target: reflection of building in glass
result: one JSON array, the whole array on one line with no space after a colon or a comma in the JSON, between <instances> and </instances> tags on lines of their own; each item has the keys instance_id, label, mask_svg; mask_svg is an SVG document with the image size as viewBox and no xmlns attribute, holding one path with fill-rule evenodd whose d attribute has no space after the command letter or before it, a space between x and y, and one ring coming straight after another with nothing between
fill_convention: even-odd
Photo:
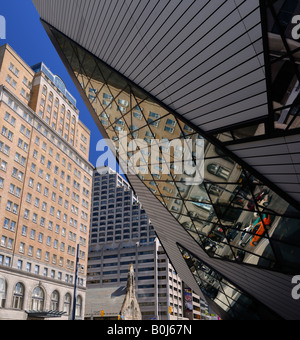
<instances>
[{"instance_id":1,"label":"reflection of building in glass","mask_svg":"<svg viewBox=\"0 0 300 340\"><path fill-rule=\"evenodd\" d=\"M80 18L82 34L75 28L68 30L48 13L44 1L35 0L35 4L43 19L47 31L73 77L102 133L115 142L119 142L119 131L125 131L133 144L138 137L149 144L154 140L192 140L194 144L204 140L204 164L205 176L202 184L188 185L186 180L196 175L188 172L177 173L179 149L164 147L173 162L169 164L164 157L150 157L147 145L140 147L141 154L151 161L145 164L145 171L137 176L128 173L128 178L144 206L164 247L180 276L184 276L189 287L206 298L222 318L294 318L300 315L299 307L291 296L291 276L299 273L300 235L299 204L300 198L299 173L299 129L297 103L298 96L297 41L289 45L280 29L268 34L266 28L276 16L275 25L282 28L285 19L298 10L287 1L276 1L267 8L262 1L250 1L237 4L233 1L227 1L222 4L216 1L189 4L165 5L152 4L160 13L144 4L123 5L130 8L120 19L121 8L105 7L120 26L105 22L96 28L84 13ZM214 288L203 287L203 278L192 265L196 260L216 275ZM120 159L132 156L125 153L120 142L117 152ZM191 150L189 162L197 164L197 154ZM96 8L91 19L104 14ZM138 20L134 26L130 19L133 12ZM169 13L163 24L159 14L165 14ZM162 166L169 166L169 175L163 172ZM283 80L287 85L281 94ZM157 173L147 171L155 166ZM274 43L276 39L283 44L279 46ZM126 43L120 45L121 36ZM90 39L84 40L88 31ZM96 39L94 32L101 32ZM290 32L287 24L284 32ZM218 22L213 20L218 13ZM153 24L149 26L149 17Z\"/></svg>"},{"instance_id":2,"label":"reflection of building in glass","mask_svg":"<svg viewBox=\"0 0 300 340\"><path fill-rule=\"evenodd\" d=\"M189 287L184 284L183 299L184 297L184 315L187 319L192 320L208 320L210 319L208 313L208 307L207 303L192 291Z\"/></svg>"},{"instance_id":3,"label":"reflection of building in glass","mask_svg":"<svg viewBox=\"0 0 300 340\"><path fill-rule=\"evenodd\" d=\"M252 319L257 320L265 318L270 319L275 319L279 317L264 306L254 300L241 291L230 282L226 280L220 275L200 260L179 246L185 260L192 272L203 294L208 297L214 303L221 307L225 311L234 319Z\"/></svg>"}]
</instances>

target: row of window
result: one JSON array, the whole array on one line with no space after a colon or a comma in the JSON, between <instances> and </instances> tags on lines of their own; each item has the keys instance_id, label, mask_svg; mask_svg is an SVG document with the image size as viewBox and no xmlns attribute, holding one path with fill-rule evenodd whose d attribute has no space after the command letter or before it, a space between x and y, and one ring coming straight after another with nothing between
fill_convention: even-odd
<instances>
[{"instance_id":1,"label":"row of window","mask_svg":"<svg viewBox=\"0 0 300 340\"><path fill-rule=\"evenodd\" d=\"M17 83L8 73L6 80L7 83L11 85L15 90L17 86Z\"/></svg>"},{"instance_id":2,"label":"row of window","mask_svg":"<svg viewBox=\"0 0 300 340\"><path fill-rule=\"evenodd\" d=\"M55 215L55 210L54 206L50 206L49 214L52 216L56 216L57 219L61 220L65 223L69 222L68 221L68 215L62 212L61 210L57 209ZM70 217L70 225L74 226L76 229L78 221L75 219L77 218ZM30 212L29 208L24 210L24 215L23 217L28 220L30 219ZM86 221L88 221L88 214L83 211L81 211L81 218ZM32 217L32 221L35 223L39 222L38 221L38 214L33 212ZM72 214L73 213L78 216L78 208L73 205L71 207ZM45 213L47 210L47 203L43 202L42 209ZM27 194L27 196L26 200L29 204L31 201L31 194ZM39 199L37 198L35 202L35 207L39 208ZM7 210L11 211L11 207L9 203L11 201L8 201ZM45 221L45 219L42 215L43 221ZM66 208L66 204L65 202L65 206ZM17 213L17 211L13 213ZM53 201L53 196L52 199Z\"/></svg>"},{"instance_id":3,"label":"row of window","mask_svg":"<svg viewBox=\"0 0 300 340\"><path fill-rule=\"evenodd\" d=\"M73 275L67 274L63 277L63 273L60 271L58 271L45 267L41 269L40 265L35 265L33 266L31 262L24 263L23 260L17 260L17 270L23 270L29 273L32 273L36 275L41 275L45 277L48 277L52 279L56 279L60 281L64 280L64 282L68 283L73 284L74 279ZM0 254L0 266L4 266L9 267L11 266L11 262L12 260L10 256L5 256ZM74 271L74 261L67 260L67 268ZM46 262L50 262L50 256L49 252L46 252L45 257ZM80 286L84 286L84 280L80 277L78 281ZM62 267L63 260L61 257L59 260L59 263ZM82 268L79 272L83 272Z\"/></svg>"},{"instance_id":4,"label":"row of window","mask_svg":"<svg viewBox=\"0 0 300 340\"><path fill-rule=\"evenodd\" d=\"M11 61L8 69L13 73L14 77L15 75L18 79L19 77L19 72L20 72L18 68L16 67L15 66ZM32 85L32 84L24 75L23 79L23 83L27 88L31 89Z\"/></svg>"},{"instance_id":5,"label":"row of window","mask_svg":"<svg viewBox=\"0 0 300 340\"><path fill-rule=\"evenodd\" d=\"M30 86L29 91L28 93L24 88L22 88L20 93L22 97L26 99L28 102L30 99L30 95L31 83L29 82L28 81L26 77L24 77L23 82L24 85L28 87L29 86ZM17 84L16 80L12 78L12 76L8 74L6 80L7 83L10 84L16 91L17 85ZM11 64L9 69L13 72L14 75L18 77L19 73L19 71L16 67L14 70L13 66L11 69L12 64Z\"/></svg>"},{"instance_id":6,"label":"row of window","mask_svg":"<svg viewBox=\"0 0 300 340\"><path fill-rule=\"evenodd\" d=\"M15 161L21 165L25 167L26 163L26 158L17 152L16 151L15 157ZM10 147L2 142L0 142L0 150L7 155L9 155ZM15 167L12 175L20 180L23 180L23 172L18 171ZM19 138L18 147L22 148L26 152L28 148L28 143L23 142L23 140ZM80 185L75 179L73 182L73 187L78 190L80 189ZM1 164L1 170L6 171L7 162L3 161ZM31 172L36 173L36 164L32 162L31 167ZM88 208L88 201L83 199L82 204L84 208ZM3 136L11 132L7 132L7 128L3 126L2 131ZM82 173L75 168L74 172L79 178ZM45 164L45 158L42 154L40 159L41 164ZM44 174L42 168L39 171L39 177L43 178ZM37 159L38 151L34 149L33 157ZM89 194L89 190L84 188L83 192L87 197ZM65 172L61 170L61 178L65 180ZM50 174L46 174L46 181L50 183ZM48 161L47 166L48 169L51 170L51 165L52 165L51 161ZM64 184L60 183L60 190L63 191L64 189ZM53 185L57 188L57 179L54 179ZM67 182L70 183L71 176L67 175ZM74 194L77 202L79 201L79 195ZM56 165L54 171L58 175L58 168ZM87 219L87 213L81 214ZM30 179L31 183L31 186L33 186L33 179ZM68 169L71 169L70 163ZM67 192L69 192L69 188L67 188ZM59 159L59 153L58 155L57 159ZM39 138L37 137L37 138L39 142Z\"/></svg>"},{"instance_id":7,"label":"row of window","mask_svg":"<svg viewBox=\"0 0 300 340\"><path fill-rule=\"evenodd\" d=\"M76 168L74 168L74 174L77 178L81 179L81 171ZM50 171L51 170L52 164L52 160L48 160L47 162L47 167ZM40 147L40 139L37 135L35 139L35 144ZM47 145L44 141L42 144L42 150L46 152L47 152ZM33 156L36 160L38 157L38 151L34 149ZM46 163L45 155L41 155L41 163L44 164ZM60 163L60 158L61 158L59 153L56 153L56 155L55 160ZM61 163L63 167L66 167L66 159L62 157L62 163ZM49 147L49 154L52 158L53 156L53 148ZM67 168L71 173L72 167L72 166L70 162L68 162ZM64 178L65 172L61 170L61 178L63 178ZM55 173L58 174L58 170L59 170L58 166L55 166ZM86 177L86 182L88 182L87 179ZM80 186L79 183L78 186ZM63 173L63 177L62 176Z\"/></svg>"},{"instance_id":8,"label":"row of window","mask_svg":"<svg viewBox=\"0 0 300 340\"><path fill-rule=\"evenodd\" d=\"M156 128L158 128L161 122L160 117L162 116L158 114L150 111L149 113L149 117L147 121L149 125L153 126ZM165 124L164 131L173 134L175 130L177 123L175 120L171 119L167 119L166 123ZM117 124L114 128L115 131L123 131L125 126L125 121L122 119L116 118L115 122L113 123ZM128 129L132 132L135 131L135 138L139 137L138 136L138 133L139 127L134 125L130 125ZM133 111L133 117L139 120L141 120L144 118L142 114L142 113ZM106 113L101 115L105 120L101 120L102 124L106 126L108 125L107 121L109 117L109 114ZM123 114L124 114L128 111L126 109L120 106L118 106L118 110ZM150 137L154 137L152 133ZM147 137L147 132L146 135Z\"/></svg>"},{"instance_id":9,"label":"row of window","mask_svg":"<svg viewBox=\"0 0 300 340\"><path fill-rule=\"evenodd\" d=\"M17 187L11 183L9 191L10 193L20 197L21 193L21 188ZM15 161L21 165L25 167L26 162L26 158L22 156L17 152L15 155ZM23 172L20 172L17 168L13 168L12 176L19 179L20 181L23 180ZM9 155L9 149L6 145L3 148L3 143L0 141L0 152L3 149L5 154ZM82 198L82 206L88 210L89 202ZM79 195L73 192L72 199L79 203ZM72 205L71 210L74 214L78 215L78 207ZM44 191L44 196L48 197L49 193L49 188L45 186ZM36 165L32 162L31 168L31 172L36 173ZM32 189L34 184L34 179L30 178L29 181L29 185ZM27 196L27 202L31 203L32 194L28 193ZM41 168L39 171L39 177L43 179L44 177L43 171ZM56 193L52 191L52 201L56 202ZM58 198L58 202L61 206L63 204L63 200L60 195ZM43 202L42 210L45 211L47 210L47 203ZM41 193L41 183L37 183L37 191ZM60 183L59 189L62 193L64 190L64 184ZM4 162L2 168L3 171L6 171L7 162ZM39 208L39 200L37 197L35 201L35 206ZM46 174L46 180L49 184L50 180L50 174ZM68 210L69 203L66 199L64 207ZM57 179L54 179L53 184L54 187L57 188ZM82 211L82 215L87 221L87 214ZM2 188L5 180L1 178L0 183ZM70 194L69 187L66 190L66 195Z\"/></svg>"},{"instance_id":10,"label":"row of window","mask_svg":"<svg viewBox=\"0 0 300 340\"><path fill-rule=\"evenodd\" d=\"M19 205L9 200L7 200L6 210L11 212L17 215L19 210ZM21 188L20 188L13 184L10 185L9 193L19 198L20 198L21 194ZM63 216L61 210L57 210L56 216L59 220L63 219L64 224L68 222L68 216L64 212ZM77 229L78 222L75 218L70 217L69 225ZM29 221L30 215L30 210L25 208L23 217ZM33 205L37 208L40 208L40 199L36 197ZM32 203L32 194L27 193L26 202L28 203ZM47 210L47 202L42 202L41 211L46 212ZM80 231L86 233L87 229L87 226L80 223ZM38 223L38 214L33 213L32 222ZM40 221L40 225L44 228L46 219L42 216ZM77 208L72 204L71 210L74 214L78 214ZM55 215L55 209L52 205L50 208L50 215L53 216ZM4 179L0 177L0 188L3 188L4 183ZM65 201L64 209L69 209L69 202ZM4 222L4 226L3 227L7 229L8 223L7 217ZM62 199L60 196L58 202L62 206ZM53 222L49 221L49 230L52 226ZM53 193L52 198L55 202L55 193ZM88 217L82 214L82 216L85 220ZM48 196L48 193L46 191L45 196Z\"/></svg>"},{"instance_id":11,"label":"row of window","mask_svg":"<svg viewBox=\"0 0 300 340\"><path fill-rule=\"evenodd\" d=\"M98 224L93 225L91 229L91 232L105 231L107 232L111 230L120 230L124 232L125 234L125 232L130 229L125 229L130 227L133 232L138 231L145 231L149 230L155 232L151 224L148 227L148 223L143 223L144 226L138 222L135 222L131 224L129 223L114 225L116 224L112 222L108 222L108 223L105 221L100 223L100 227Z\"/></svg>"},{"instance_id":12,"label":"row of window","mask_svg":"<svg viewBox=\"0 0 300 340\"><path fill-rule=\"evenodd\" d=\"M44 119L47 124L50 125L50 120L52 116L52 127L55 131L58 128L59 135L63 135L63 130L65 131L63 137L67 142L69 138L72 146L74 142L75 129L76 119L74 115L72 115L71 128L70 127L71 112L72 111L68 110L65 116L66 108L63 103L60 108L60 103L58 98L55 99L54 106L54 111L52 115L53 103L53 92L50 92L48 98L47 110L45 114L47 92L47 88L48 87L44 86L42 92L43 97L41 97L39 114L40 118ZM59 122L60 126L58 126L58 118L59 106L61 115ZM44 117L42 116L47 115Z\"/></svg>"},{"instance_id":13,"label":"row of window","mask_svg":"<svg viewBox=\"0 0 300 340\"><path fill-rule=\"evenodd\" d=\"M8 100L7 105L10 107L17 113L27 122L31 125L35 125L38 131L40 131L45 137L50 139L53 143L55 145L65 153L79 165L77 166L79 166L86 171L91 175L92 174L92 170L88 165L81 161L81 159L73 153L73 151L69 149L68 148L65 143L63 143L57 138L45 127L43 128L42 124L37 121L35 122L33 121L33 117L22 109L10 98L8 98ZM49 150L49 153L52 157L53 150L51 147ZM46 147L45 143L42 145ZM25 133L27 133L28 135L27 129Z\"/></svg>"},{"instance_id":14,"label":"row of window","mask_svg":"<svg viewBox=\"0 0 300 340\"><path fill-rule=\"evenodd\" d=\"M40 260L42 257L42 249L37 248L35 254L35 250L34 246L30 245L27 246L27 243L21 241L18 249L19 253L24 255L27 247L27 251L26 255L31 257L36 256L36 258ZM60 242L60 248L59 245L59 241L56 239L53 240L53 246L52 243L52 237L48 236L46 241L46 245L55 249L59 249L60 253L64 253L66 246L64 242ZM0 243L1 247L9 249L13 249L14 239L10 238L6 236L2 236ZM52 254L52 259L51 263L55 265L64 266L64 258L61 256L58 258L56 254ZM74 257L76 252L76 248L69 245L67 249L68 254ZM66 264L67 268L74 269L74 262L69 260L68 259ZM50 252L45 251L45 255L44 259L46 262L50 262ZM79 257L85 260L85 252L80 251ZM39 242L43 244L43 236L44 236L41 232L39 235Z\"/></svg>"},{"instance_id":15,"label":"row of window","mask_svg":"<svg viewBox=\"0 0 300 340\"><path fill-rule=\"evenodd\" d=\"M4 221L3 228L9 230L13 232L15 231L16 223L16 222L6 217L5 216ZM78 223L77 219L70 218L70 223L68 224L76 229L77 229ZM87 230L87 226L81 223L80 226L80 231L86 234ZM42 216L40 220L40 226L45 227L46 225L46 221L45 217ZM24 216L24 218L29 220L30 212L28 209L25 209ZM38 223L38 216L35 212L33 215L32 222L37 223ZM51 232L53 229L53 225L54 225L53 221L48 221L48 228ZM12 211L12 207L13 209L17 209L20 207L16 206L16 207L12 206L12 204L9 204L7 210ZM62 226L61 232L62 236L66 236L66 228ZM81 244L85 245L86 241L85 238L80 237L80 244ZM55 227L55 232L58 233L60 232L60 227L57 223ZM64 214L63 222L67 223L67 216L68 215ZM69 232L73 234L71 235L77 235L71 232ZM0 178L0 182L1 184L1 180ZM27 235L22 235L25 236Z\"/></svg>"},{"instance_id":16,"label":"row of window","mask_svg":"<svg viewBox=\"0 0 300 340\"><path fill-rule=\"evenodd\" d=\"M126 277L123 278L103 278L102 280L98 279L94 279L94 278L88 281L90 285L91 284L108 284L122 282L127 282L128 278ZM145 281L154 280L154 276L144 276L137 279L140 281ZM166 280L166 276L158 276L157 279L160 280Z\"/></svg>"},{"instance_id":17,"label":"row of window","mask_svg":"<svg viewBox=\"0 0 300 340\"><path fill-rule=\"evenodd\" d=\"M91 244L105 243L120 242L124 240L128 240L127 241L131 240L138 241L139 243L144 245L153 243L155 241L155 237L147 238L140 238L140 235L136 234L133 234L132 237L129 235L117 236L113 237L109 236L105 238L101 238L97 239L95 238L91 239Z\"/></svg>"},{"instance_id":18,"label":"row of window","mask_svg":"<svg viewBox=\"0 0 300 340\"><path fill-rule=\"evenodd\" d=\"M60 192L64 192L65 191L65 195L70 196L70 188L66 186L66 190L63 189L65 189L64 183L60 183L59 188ZM79 203L80 196L76 192L72 192L72 199L78 203ZM33 188L34 186L35 181L34 179L30 177L28 183L29 187ZM89 202L84 199L82 199L82 205L84 208L88 208ZM41 193L42 189L42 185L41 183L37 183L36 191L40 193ZM50 181L51 177L49 173L46 173L45 178L46 182L50 184ZM45 186L44 191L44 196L47 197L49 196L49 188ZM41 168L38 173L39 176L42 180L44 177L44 172ZM53 187L56 188L58 187L58 182L56 178L54 178L53 181ZM34 173L36 172L36 167L34 163L33 163L30 170ZM56 192L52 192L52 200L56 202L56 197L57 193ZM18 169L15 169L13 176L16 177L16 174ZM59 196L61 204L62 204L62 198L63 197ZM69 202L65 200L65 202L67 202L68 203Z\"/></svg>"},{"instance_id":19,"label":"row of window","mask_svg":"<svg viewBox=\"0 0 300 340\"><path fill-rule=\"evenodd\" d=\"M25 308L24 304L25 298L25 293L30 294L29 293L23 283L18 282L14 287L11 301L8 301L8 297L7 293L8 289L6 280L0 277L0 308L11 308L15 310L24 310ZM30 310L37 311L44 311L45 309L49 310L58 311L60 310L60 303L61 295L58 290L54 290L50 295L49 308L46 308L46 299L45 301L46 294L45 290L39 286L38 286L33 289L30 298ZM66 315L70 315L72 306L72 297L70 293L66 293L63 298L63 304L62 308ZM82 297L78 294L76 301L76 316L81 318L82 314Z\"/></svg>"},{"instance_id":20,"label":"row of window","mask_svg":"<svg viewBox=\"0 0 300 340\"><path fill-rule=\"evenodd\" d=\"M42 94L43 96L41 100L40 104L44 109L46 100L47 94L47 88L45 85L42 90ZM53 92L50 92L48 96L48 102L50 102L50 105L47 105L47 108L51 107L50 108L50 110L48 109L48 113L52 111L53 99ZM60 103L58 98L56 98L54 104L54 109L56 113L59 111ZM64 104L61 105L60 113L64 116L66 112L66 108ZM66 118L69 122L70 121L71 115L71 111L69 110L67 110ZM71 122L74 126L76 123L76 119L75 115L72 115L72 119Z\"/></svg>"},{"instance_id":21,"label":"row of window","mask_svg":"<svg viewBox=\"0 0 300 340\"><path fill-rule=\"evenodd\" d=\"M145 232L142 231L138 232L137 228L133 228L132 230L128 229L119 230L111 231L107 231L96 233L92 232L91 234L91 238L98 237L114 236L116 237L119 235L123 235L125 238L125 235L132 234L133 239L134 238L137 238L138 236L142 237L146 237L148 236L148 232L147 231ZM155 237L155 233L153 232L151 233L150 231L150 235Z\"/></svg>"}]
</instances>

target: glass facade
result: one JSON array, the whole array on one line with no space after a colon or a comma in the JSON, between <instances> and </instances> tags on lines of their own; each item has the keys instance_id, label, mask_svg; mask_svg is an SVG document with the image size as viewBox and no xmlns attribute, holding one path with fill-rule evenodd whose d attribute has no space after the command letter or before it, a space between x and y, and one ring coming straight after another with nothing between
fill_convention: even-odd
<instances>
[{"instance_id":1,"label":"glass facade","mask_svg":"<svg viewBox=\"0 0 300 340\"><path fill-rule=\"evenodd\" d=\"M182 247L178 246L183 256L195 279L205 297L214 302L217 306L223 310L235 320L262 320L266 319L271 320L280 320L281 318L262 304L243 292L233 284L192 254Z\"/></svg>"},{"instance_id":2,"label":"glass facade","mask_svg":"<svg viewBox=\"0 0 300 340\"><path fill-rule=\"evenodd\" d=\"M177 220L185 231L194 238L210 257L255 266L288 274L298 274L300 265L300 215L298 211L252 173L233 158L213 139L208 139L157 102L102 62L56 31L52 31L56 40L68 61L108 136L117 146L117 154L119 158L128 160L132 153L125 153L119 140L119 131L125 132L129 143L134 143L137 138L146 142L137 148L144 159L140 160L140 178L149 189ZM193 140L193 151L197 142L204 143L204 180L202 184L187 185L189 179L195 175L185 171L178 175L176 170L181 161L175 153L183 151L179 144L172 149L170 142L175 140L185 141ZM164 153L156 159L150 155L150 144L158 140L163 140ZM197 154L190 151L190 164L197 165ZM170 163L165 160L166 154L172 159ZM157 170L156 174L151 173L152 166ZM162 171L168 166L168 173Z\"/></svg>"}]
</instances>

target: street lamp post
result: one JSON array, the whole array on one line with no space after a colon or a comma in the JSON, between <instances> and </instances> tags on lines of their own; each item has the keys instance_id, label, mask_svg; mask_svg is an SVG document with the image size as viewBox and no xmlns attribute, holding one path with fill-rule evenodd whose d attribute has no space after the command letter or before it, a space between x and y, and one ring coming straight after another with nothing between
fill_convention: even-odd
<instances>
[{"instance_id":1,"label":"street lamp post","mask_svg":"<svg viewBox=\"0 0 300 340\"><path fill-rule=\"evenodd\" d=\"M80 246L78 243L77 248L76 262L75 273L75 281L74 288L73 305L72 316L72 320L75 320L76 316L76 310L77 294L78 276L79 257L79 255Z\"/></svg>"}]
</instances>

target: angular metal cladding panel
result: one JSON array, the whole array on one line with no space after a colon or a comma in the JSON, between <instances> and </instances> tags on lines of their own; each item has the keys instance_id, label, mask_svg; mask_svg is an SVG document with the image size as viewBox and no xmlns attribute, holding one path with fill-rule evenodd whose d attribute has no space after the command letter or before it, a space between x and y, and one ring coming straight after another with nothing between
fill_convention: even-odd
<instances>
[{"instance_id":1,"label":"angular metal cladding panel","mask_svg":"<svg viewBox=\"0 0 300 340\"><path fill-rule=\"evenodd\" d=\"M300 185L300 146L299 135L295 136L290 136L271 139L260 141L256 141L229 146L228 148L250 165L265 175L275 184L287 192L292 197L299 202Z\"/></svg>"},{"instance_id":2,"label":"angular metal cladding panel","mask_svg":"<svg viewBox=\"0 0 300 340\"><path fill-rule=\"evenodd\" d=\"M219 117L216 117L210 121L201 123L203 120L200 118L196 121L200 124L202 128L209 130L221 129L229 123L232 125L236 124L237 121L247 119L248 116L256 117L257 118L261 118L265 113L268 109L268 105L263 102L258 104L252 108L233 113L229 110L226 112L226 116L222 118L222 112L219 113Z\"/></svg>"},{"instance_id":3,"label":"angular metal cladding panel","mask_svg":"<svg viewBox=\"0 0 300 340\"><path fill-rule=\"evenodd\" d=\"M214 84L214 88L219 87L221 67L209 71L205 77L200 76L206 73L207 67L201 66L202 60L208 60L222 54L225 44L244 36L246 41L250 43L259 35L259 27L245 34L251 24L256 24L260 22L259 1L236 1L232 0L222 1L203 1L185 2L181 1L155 2L150 7L146 1L100 1L90 0L86 1L78 0L33 0L34 3L42 18L98 57L151 93L158 96L165 104L169 105L180 114L187 114L185 109L178 110L182 103L173 103L176 98L185 96L200 85L205 85L209 78ZM237 72L249 73L259 66L263 66L257 54L262 52L262 40L246 52L248 56L253 55L257 62L246 64L244 71L240 70L234 59L227 65L222 65L222 70L237 67ZM198 124L204 130L209 131L216 126L210 122L214 119L214 112L201 109L202 118ZM248 111L247 115L236 114L235 123L241 122L257 117L257 111ZM232 119L226 111L222 115L222 127L232 124ZM197 100L200 91L194 91L194 94L189 96L189 101ZM226 84L231 82L234 70L224 79ZM258 96L257 90L249 91L249 96ZM222 89L214 94L216 98L222 97ZM143 15L144 20L149 19L146 23L139 19L139 14ZM260 111L258 115L267 115L267 111ZM232 83L232 93L237 89ZM249 105L245 100L244 109ZM149 18L146 15L149 7ZM147 11L142 10L147 6ZM222 103L219 106L222 111ZM197 110L197 105L193 108Z\"/></svg>"},{"instance_id":4,"label":"angular metal cladding panel","mask_svg":"<svg viewBox=\"0 0 300 340\"><path fill-rule=\"evenodd\" d=\"M176 31L176 23L180 22L181 16L186 7L182 2L176 1L170 3L166 2L162 3L164 10L162 13L157 13L155 18L152 14L155 24L152 23L147 29L144 28L139 31L139 35L136 42L132 42L132 46L128 46L129 49L135 49L140 52L146 49L151 56L151 60L155 60L155 64L158 64L157 56L162 54L168 51L167 44L173 38ZM126 69L129 75L138 68L141 73L141 79L152 70L148 67L150 64L152 69L153 63L145 62L143 56L139 56L134 63L128 63ZM146 72L141 72L145 67ZM141 22L137 27L137 28L141 27ZM122 70L126 67L122 66Z\"/></svg>"},{"instance_id":5,"label":"angular metal cladding panel","mask_svg":"<svg viewBox=\"0 0 300 340\"><path fill-rule=\"evenodd\" d=\"M209 82L199 88L198 92L198 96L195 100L193 93L186 95L182 97L178 97L174 100L174 104L176 104L179 109L183 109L186 111L192 110L197 105L200 107L205 105L205 103L216 102L216 105L218 105L219 98L221 99L229 95L235 96L240 98L239 93L245 89L247 90L249 86L256 86L260 83L261 89L256 89L258 93L265 91L265 85L264 76L260 69L259 69L243 76L239 76L235 78L228 84L227 81L222 81L219 77L219 83L217 88L215 88L215 84L213 82ZM233 93L232 86L235 86L236 89ZM218 92L222 88L222 94ZM216 95L220 95L220 97L216 97Z\"/></svg>"},{"instance_id":6,"label":"angular metal cladding panel","mask_svg":"<svg viewBox=\"0 0 300 340\"><path fill-rule=\"evenodd\" d=\"M265 165L274 166L278 166L278 163L280 163L280 165L289 165L293 164L291 155L286 154L288 155L272 156L267 156L267 162L265 156L252 158L251 159L250 163L249 161L248 163L255 167L260 166L267 166ZM248 157L244 158L247 162L247 158Z\"/></svg>"},{"instance_id":7,"label":"angular metal cladding panel","mask_svg":"<svg viewBox=\"0 0 300 340\"><path fill-rule=\"evenodd\" d=\"M240 102L233 103L233 104L209 113L204 113L200 116L197 117L194 112L186 114L184 118L188 118L193 123L197 125L201 124L202 127L211 123L214 122L214 128L219 128L224 127L225 120L229 120L232 126L236 122L236 118L240 116L239 115L245 119L251 114L254 118L260 118L261 110L257 110L257 107L267 105L266 103L264 94L262 94L257 96L246 99ZM244 108L245 103L249 109L245 110ZM207 120L209 116L209 121Z\"/></svg>"},{"instance_id":8,"label":"angular metal cladding panel","mask_svg":"<svg viewBox=\"0 0 300 340\"><path fill-rule=\"evenodd\" d=\"M152 39L154 49L152 49L150 44L149 49L153 62L150 67L145 67L144 63L140 65L141 69L146 69L141 74L141 79L145 79L147 74L147 80L151 80L151 75L149 72L155 65L159 70L159 72L163 74L165 79L164 70L169 68L174 71L178 71L182 66L190 60L189 67L193 68L202 58L195 59L200 53L208 48L216 39L217 36L221 45L227 43L221 39L222 27L220 32L216 32L215 36L208 36L207 32L211 29L211 24L209 20L213 21L215 26L220 19L204 15L202 10L200 15L189 22L189 26L185 27L180 18L171 21L176 24L181 27L180 33L176 36L172 29L171 33L168 33L168 27L163 26L161 30L157 32L154 39ZM212 55L216 52L210 52L208 49L207 55ZM174 75L171 79L179 78L178 75ZM148 47L147 39L144 40ZM229 9L232 10L232 3ZM194 10L198 10L196 6ZM224 17L227 13L223 13ZM219 51L220 47L216 49ZM192 25L195 24L196 28Z\"/></svg>"},{"instance_id":9,"label":"angular metal cladding panel","mask_svg":"<svg viewBox=\"0 0 300 340\"><path fill-rule=\"evenodd\" d=\"M275 140L255 141L248 143L241 143L243 144L229 146L229 148L233 151L237 153L245 153L246 158L247 157L254 157L264 155L277 155L284 154L288 153L288 145L286 144L284 139L280 138Z\"/></svg>"},{"instance_id":10,"label":"angular metal cladding panel","mask_svg":"<svg viewBox=\"0 0 300 340\"><path fill-rule=\"evenodd\" d=\"M213 35L214 31L208 36L204 35L201 40L197 34L196 37L196 42L189 42L188 38L184 41L174 48L173 43L170 47L170 50L166 49L164 53L166 56L163 62L158 65L160 73L166 78L166 85L172 84L175 80L190 74L192 71L192 75L195 79L215 65L217 65L226 60L244 47L249 45L251 43L246 32L242 35L240 34L244 27L242 23L239 23L235 29L240 33L235 39L233 39L234 32L229 31L226 35ZM257 55L251 45L251 50L248 51L248 56ZM159 61L158 57L154 58L156 65ZM185 81L184 77L181 81ZM198 81L202 81L200 77Z\"/></svg>"},{"instance_id":11,"label":"angular metal cladding panel","mask_svg":"<svg viewBox=\"0 0 300 340\"><path fill-rule=\"evenodd\" d=\"M244 101L248 100L249 96L249 91L254 90L260 93L265 91L265 85L263 80L257 83L252 85L251 84L244 88L241 88L237 91L233 93L231 92L227 94L224 90L224 95L220 98L213 99L213 96L209 96L206 100L202 98L192 103L187 103L184 107L184 109L190 111L195 114L206 117L208 113L216 112L225 108L230 108L234 103L239 102L242 107ZM233 89L229 89L230 92Z\"/></svg>"}]
</instances>

